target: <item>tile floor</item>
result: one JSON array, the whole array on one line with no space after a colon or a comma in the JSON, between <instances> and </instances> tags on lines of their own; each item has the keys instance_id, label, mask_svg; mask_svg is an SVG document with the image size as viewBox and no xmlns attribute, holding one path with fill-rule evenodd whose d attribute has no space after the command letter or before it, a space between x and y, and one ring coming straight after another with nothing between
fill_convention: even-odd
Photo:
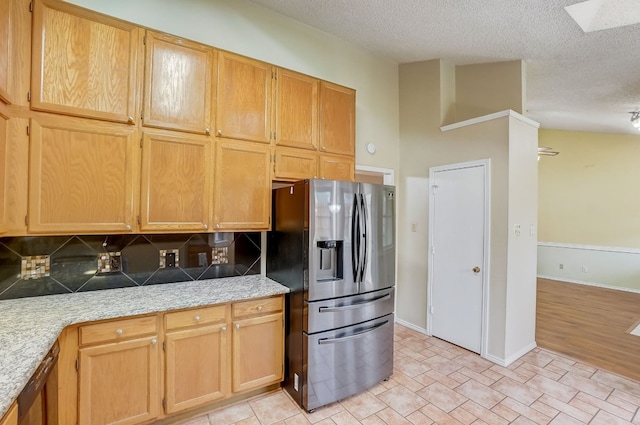
<instances>
[{"instance_id":1,"label":"tile floor","mask_svg":"<svg viewBox=\"0 0 640 425\"><path fill-rule=\"evenodd\" d=\"M318 409L311 415L299 408L284 391L277 391L225 407L186 421L180 425L362 425L495 424L586 424L597 425L640 424L640 383L541 349L535 349L505 369L465 350L438 339L429 337L397 324L395 331L395 369L390 381L382 383L364 393Z\"/></svg>"}]
</instances>

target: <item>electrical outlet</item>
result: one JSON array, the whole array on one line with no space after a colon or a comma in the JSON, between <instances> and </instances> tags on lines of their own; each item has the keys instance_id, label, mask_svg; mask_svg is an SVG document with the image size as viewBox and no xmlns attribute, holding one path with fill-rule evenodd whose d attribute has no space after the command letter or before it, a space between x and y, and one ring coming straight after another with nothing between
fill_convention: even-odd
<instances>
[{"instance_id":1,"label":"electrical outlet","mask_svg":"<svg viewBox=\"0 0 640 425\"><path fill-rule=\"evenodd\" d=\"M564 269L564 264L560 263L559 265L559 269L562 270Z\"/></svg>"},{"instance_id":2,"label":"electrical outlet","mask_svg":"<svg viewBox=\"0 0 640 425\"><path fill-rule=\"evenodd\" d=\"M170 268L179 267L179 249L171 249L169 250L160 250L159 255L160 253L159 264L159 268Z\"/></svg>"},{"instance_id":3,"label":"electrical outlet","mask_svg":"<svg viewBox=\"0 0 640 425\"><path fill-rule=\"evenodd\" d=\"M519 224L515 224L514 227L514 233L517 237L521 235L521 225Z\"/></svg>"},{"instance_id":4,"label":"electrical outlet","mask_svg":"<svg viewBox=\"0 0 640 425\"><path fill-rule=\"evenodd\" d=\"M587 266L582 266L582 272L585 273L589 273L589 270Z\"/></svg>"}]
</instances>

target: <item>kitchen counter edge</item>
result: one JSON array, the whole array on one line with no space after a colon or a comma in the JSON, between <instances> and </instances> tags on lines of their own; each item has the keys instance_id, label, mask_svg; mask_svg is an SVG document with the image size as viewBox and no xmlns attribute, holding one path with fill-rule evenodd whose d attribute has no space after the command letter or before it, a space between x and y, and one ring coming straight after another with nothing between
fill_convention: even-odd
<instances>
[{"instance_id":1,"label":"kitchen counter edge","mask_svg":"<svg viewBox=\"0 0 640 425\"><path fill-rule=\"evenodd\" d=\"M288 288L261 275L246 276L164 284L149 286L101 290L97 291L5 300L0 301L0 419L6 413L64 328L71 325L87 322L168 311L265 297L288 293Z\"/></svg>"}]
</instances>

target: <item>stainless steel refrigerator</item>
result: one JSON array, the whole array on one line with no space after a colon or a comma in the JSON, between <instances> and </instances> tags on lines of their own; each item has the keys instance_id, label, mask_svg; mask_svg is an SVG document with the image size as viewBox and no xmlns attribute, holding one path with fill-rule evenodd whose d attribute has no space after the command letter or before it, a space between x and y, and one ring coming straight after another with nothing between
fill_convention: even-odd
<instances>
[{"instance_id":1,"label":"stainless steel refrigerator","mask_svg":"<svg viewBox=\"0 0 640 425\"><path fill-rule=\"evenodd\" d=\"M300 405L308 411L361 392L390 376L393 369L393 344L395 265L395 187L382 185L311 179L273 190L272 230L268 233L267 254L267 276L292 289L287 298L285 388Z\"/></svg>"}]
</instances>

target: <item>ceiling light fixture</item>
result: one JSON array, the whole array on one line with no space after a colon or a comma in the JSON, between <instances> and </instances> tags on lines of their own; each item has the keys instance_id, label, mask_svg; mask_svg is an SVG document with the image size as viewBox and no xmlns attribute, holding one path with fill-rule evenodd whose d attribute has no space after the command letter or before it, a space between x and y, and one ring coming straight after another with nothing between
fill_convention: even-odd
<instances>
[{"instance_id":1,"label":"ceiling light fixture","mask_svg":"<svg viewBox=\"0 0 640 425\"><path fill-rule=\"evenodd\" d=\"M630 119L633 126L640 131L640 111L633 111L635 112L630 112L631 114L631 119Z\"/></svg>"},{"instance_id":2,"label":"ceiling light fixture","mask_svg":"<svg viewBox=\"0 0 640 425\"><path fill-rule=\"evenodd\" d=\"M557 151L553 151L551 147L539 147L538 150L538 155L553 156L555 156L559 154L559 152Z\"/></svg>"}]
</instances>

